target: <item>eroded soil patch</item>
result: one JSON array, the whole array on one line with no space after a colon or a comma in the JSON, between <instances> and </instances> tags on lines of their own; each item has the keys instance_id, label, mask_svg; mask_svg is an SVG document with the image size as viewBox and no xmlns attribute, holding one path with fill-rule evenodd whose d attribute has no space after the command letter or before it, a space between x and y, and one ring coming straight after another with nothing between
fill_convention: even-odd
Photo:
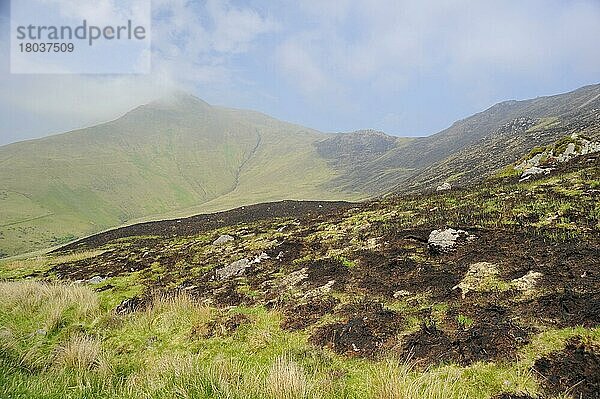
<instances>
[{"instance_id":1,"label":"eroded soil patch","mask_svg":"<svg viewBox=\"0 0 600 399\"><path fill-rule=\"evenodd\" d=\"M567 342L565 349L541 358L535 362L534 369L541 377L541 383L544 388L549 394L556 395L563 393L567 393L576 398L587 399L596 399L600 398L600 347L587 344L579 337L575 337Z\"/></svg>"},{"instance_id":2,"label":"eroded soil patch","mask_svg":"<svg viewBox=\"0 0 600 399\"><path fill-rule=\"evenodd\" d=\"M345 316L344 321L325 325L315 329L309 340L316 345L329 348L337 353L351 356L372 357L383 348L392 346L395 342L396 334L404 327L404 319L400 314L385 308L381 303L365 301L345 306L338 314Z\"/></svg>"}]
</instances>

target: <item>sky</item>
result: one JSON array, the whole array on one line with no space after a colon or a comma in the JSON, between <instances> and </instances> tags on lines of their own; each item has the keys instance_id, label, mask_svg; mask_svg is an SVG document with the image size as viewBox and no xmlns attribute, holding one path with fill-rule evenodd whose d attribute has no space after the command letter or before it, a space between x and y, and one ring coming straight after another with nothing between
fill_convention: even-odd
<instances>
[{"instance_id":1,"label":"sky","mask_svg":"<svg viewBox=\"0 0 600 399\"><path fill-rule=\"evenodd\" d=\"M454 122L504 100L530 98L569 91L585 85L600 83L600 53L597 42L600 32L600 0L281 0L152 0L152 73L141 75L22 75L9 73L10 23L9 0L0 0L0 145L88 126L114 119L138 105L149 102L174 90L184 90L212 104L256 110L278 118L327 132L339 132L370 128L401 136L426 136L446 128ZM67 10L76 17L117 7L120 0L93 0L91 10L84 0L37 0Z\"/></svg>"}]
</instances>

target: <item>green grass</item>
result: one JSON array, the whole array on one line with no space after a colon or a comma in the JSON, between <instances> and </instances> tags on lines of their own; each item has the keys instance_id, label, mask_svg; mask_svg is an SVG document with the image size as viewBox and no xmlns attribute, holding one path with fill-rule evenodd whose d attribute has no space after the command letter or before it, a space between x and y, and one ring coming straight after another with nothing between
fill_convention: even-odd
<instances>
[{"instance_id":1,"label":"green grass","mask_svg":"<svg viewBox=\"0 0 600 399\"><path fill-rule=\"evenodd\" d=\"M538 386L529 368L538 356L562 348L566 339L576 334L600 341L600 329L586 330L581 328L546 331L535 336L530 344L521 349L519 360L513 363L476 363L467 367L445 365L423 370L390 357L375 362L341 357L309 345L305 333L282 332L278 312L258 307L221 310L204 306L185 296L156 298L146 310L120 316L103 309L98 294L83 286L50 285L36 282L0 283L0 398L167 398L176 397L211 398L488 398L499 392L538 393ZM229 334L218 333L220 320L236 313L246 314L252 322Z\"/></svg>"},{"instance_id":2,"label":"green grass","mask_svg":"<svg viewBox=\"0 0 600 399\"><path fill-rule=\"evenodd\" d=\"M0 147L0 249L5 256L56 246L68 240L134 221L191 215L196 213L228 209L243 205L281 199L354 199L357 195L327 190L322 186L337 173L316 153L312 143L327 136L314 131L278 121L256 113L230 110L193 102L166 111L159 106L139 109L114 122L70 133ZM255 149L260 136L260 145Z\"/></svg>"}]
</instances>

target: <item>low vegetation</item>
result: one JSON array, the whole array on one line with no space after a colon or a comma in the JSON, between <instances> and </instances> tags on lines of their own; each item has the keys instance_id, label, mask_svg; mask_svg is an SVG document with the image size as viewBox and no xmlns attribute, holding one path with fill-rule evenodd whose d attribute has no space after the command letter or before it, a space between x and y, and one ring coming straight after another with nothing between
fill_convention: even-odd
<instances>
[{"instance_id":1,"label":"low vegetation","mask_svg":"<svg viewBox=\"0 0 600 399\"><path fill-rule=\"evenodd\" d=\"M273 310L237 308L226 310L207 307L184 295L154 298L144 311L121 315L103 310L98 295L90 287L36 282L5 282L0 285L0 396L9 398L26 397L60 398L71 397L117 398L180 397L210 398L217 397L244 398L486 398L501 391L535 393L539 388L529 367L538 355L562 347L568 337L578 334L597 341L600 337L600 330L567 329L541 335L521 352L520 360L513 364L477 363L467 367L448 365L422 370L392 357L371 361L342 357L308 345L304 334L284 332L279 327L280 315ZM236 314L248 314L254 321L229 334L227 326L217 324ZM207 331L220 331L208 338Z\"/></svg>"},{"instance_id":2,"label":"low vegetation","mask_svg":"<svg viewBox=\"0 0 600 399\"><path fill-rule=\"evenodd\" d=\"M15 398L422 398L597 398L600 333L600 281L596 276L600 250L599 159L596 155L577 158L549 174L519 184L517 176L502 176L483 186L418 196L392 197L360 204L295 203L285 202L222 213L216 218L179 219L97 235L42 256L0 261L0 397ZM434 229L456 239L448 247L436 245L430 238Z\"/></svg>"}]
</instances>

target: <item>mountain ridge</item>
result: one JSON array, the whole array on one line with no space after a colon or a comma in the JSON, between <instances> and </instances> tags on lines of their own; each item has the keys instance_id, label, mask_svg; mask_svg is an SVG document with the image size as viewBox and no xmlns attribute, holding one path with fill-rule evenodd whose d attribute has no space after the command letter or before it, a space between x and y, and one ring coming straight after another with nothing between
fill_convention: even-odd
<instances>
[{"instance_id":1,"label":"mountain ridge","mask_svg":"<svg viewBox=\"0 0 600 399\"><path fill-rule=\"evenodd\" d=\"M214 106L192 95L180 93L134 108L119 118L96 126L0 147L0 251L6 255L62 244L78 237L146 218L180 217L235 208L239 206L279 200L359 200L389 193L411 193L434 189L441 182L457 185L472 184L518 158L534 146L547 144L573 132L582 132L594 138L600 130L600 85L589 85L568 93L527 100L503 102L455 123L437 134L418 138L400 138L373 130L363 130L342 134L324 133L295 124L281 121L259 112ZM528 120L526 129L513 124L521 118Z\"/></svg>"}]
</instances>

